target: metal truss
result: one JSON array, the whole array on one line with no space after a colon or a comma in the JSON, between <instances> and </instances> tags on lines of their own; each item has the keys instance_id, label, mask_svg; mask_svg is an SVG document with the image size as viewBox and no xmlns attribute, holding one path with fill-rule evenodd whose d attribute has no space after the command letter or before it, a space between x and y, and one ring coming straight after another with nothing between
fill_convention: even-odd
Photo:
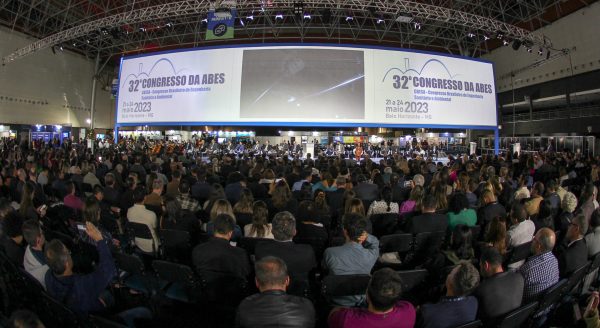
<instances>
[{"instance_id":1,"label":"metal truss","mask_svg":"<svg viewBox=\"0 0 600 328\"><path fill-rule=\"evenodd\" d=\"M266 42L273 41L374 43L409 48L417 48L473 56L479 56L502 43L496 38L499 33L506 40L518 39L542 47L551 47L550 40L538 34L529 32L546 23L541 15L547 10L557 9L564 0L509 1L487 0L480 1L458 0L402 1L386 0L304 0L302 5L312 18L308 20L293 13L294 0L238 0L236 6L240 18L237 22L235 39L226 42ZM0 0L0 24L28 33L41 39L3 57L2 62L6 64L43 49L58 46L81 52L91 57L98 53L103 57L126 53L178 47L202 46L210 43L204 40L205 26L202 22L209 8L210 1L192 0L171 2L154 0L125 1L118 4L110 0L56 0L52 1ZM400 23L395 20L400 14L413 16L414 23ZM281 14L283 19L275 19L275 14Z\"/></svg>"}]
</instances>

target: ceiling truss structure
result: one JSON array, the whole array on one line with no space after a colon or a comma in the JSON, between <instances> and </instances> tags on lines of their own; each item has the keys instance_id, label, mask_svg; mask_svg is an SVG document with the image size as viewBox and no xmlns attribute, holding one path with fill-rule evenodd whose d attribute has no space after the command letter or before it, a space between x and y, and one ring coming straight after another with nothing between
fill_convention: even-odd
<instances>
[{"instance_id":1,"label":"ceiling truss structure","mask_svg":"<svg viewBox=\"0 0 600 328\"><path fill-rule=\"evenodd\" d=\"M310 14L310 20L294 13L295 0L238 0L236 6L239 18L236 22L235 38L227 41L204 41L206 25L203 21L210 6L210 1L192 0L182 1L130 0L0 0L0 24L31 35L39 40L9 54L3 53L3 65L48 47L68 48L94 58L98 53L103 58L123 54L144 52L163 49L193 47L226 43L290 42L365 43L436 51L477 57L502 44L503 40L519 39L541 48L553 47L549 40L532 31L550 22L547 14L556 11L555 16L560 17L565 0L540 0L524 1L490 0L477 1L459 0L401 1L387 0L301 0L305 13ZM397 23L396 18L401 15L414 17L411 23ZM595 0L589 0L579 5L585 5ZM277 20L274 15L283 15ZM566 0L569 4L577 0ZM501 41L496 37L502 35Z\"/></svg>"}]
</instances>

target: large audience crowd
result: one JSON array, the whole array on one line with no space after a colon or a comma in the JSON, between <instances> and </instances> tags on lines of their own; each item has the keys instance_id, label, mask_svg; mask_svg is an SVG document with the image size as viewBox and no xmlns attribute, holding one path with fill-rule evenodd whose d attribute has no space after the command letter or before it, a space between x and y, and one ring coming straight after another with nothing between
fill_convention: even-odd
<instances>
[{"instance_id":1,"label":"large audience crowd","mask_svg":"<svg viewBox=\"0 0 600 328\"><path fill-rule=\"evenodd\" d=\"M164 315L153 303L153 295L170 301L229 309L230 316L222 316L226 326L255 327L457 327L478 320L493 327L510 313L538 301L540 305L553 287L586 269L600 251L600 214L598 210L599 158L566 152L448 157L447 165L417 156L392 156L378 162L319 156L313 159L234 155L197 156L183 147L151 147L142 139L90 149L83 143L21 143L5 140L0 145L0 245L4 267L9 263L42 292L80 318L100 315L130 326L150 324ZM576 322L598 328L598 294L587 295L597 286L594 271L555 303L531 313L528 324L573 326ZM14 327L43 327L44 309L24 306L13 298L2 308ZM134 272L125 265L138 258L151 283L133 284ZM143 294L145 301L125 308L120 298ZM170 279L167 272L176 277L186 272L186 280ZM421 276L415 284L410 277Z\"/></svg>"}]
</instances>

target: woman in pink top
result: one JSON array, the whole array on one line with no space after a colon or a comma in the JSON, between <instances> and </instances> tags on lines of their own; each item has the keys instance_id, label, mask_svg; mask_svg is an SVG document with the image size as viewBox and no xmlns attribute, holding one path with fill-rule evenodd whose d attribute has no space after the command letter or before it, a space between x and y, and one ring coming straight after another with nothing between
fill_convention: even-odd
<instances>
[{"instance_id":1,"label":"woman in pink top","mask_svg":"<svg viewBox=\"0 0 600 328\"><path fill-rule=\"evenodd\" d=\"M424 191L422 186L417 185L411 191L409 199L403 202L400 209L400 215L407 213L413 212L419 208L424 194Z\"/></svg>"}]
</instances>

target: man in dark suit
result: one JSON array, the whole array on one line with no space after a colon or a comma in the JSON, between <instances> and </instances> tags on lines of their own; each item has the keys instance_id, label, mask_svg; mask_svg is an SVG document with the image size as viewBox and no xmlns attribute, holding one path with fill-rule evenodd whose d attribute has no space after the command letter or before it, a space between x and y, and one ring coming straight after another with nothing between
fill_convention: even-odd
<instances>
[{"instance_id":1,"label":"man in dark suit","mask_svg":"<svg viewBox=\"0 0 600 328\"><path fill-rule=\"evenodd\" d=\"M482 226L484 230L488 223L492 221L493 218L498 216L502 217L506 217L506 210L502 205L498 203L495 196L492 191L487 190L482 193L482 198L485 205L481 207L478 211L477 216L477 224Z\"/></svg>"},{"instance_id":2,"label":"man in dark suit","mask_svg":"<svg viewBox=\"0 0 600 328\"><path fill-rule=\"evenodd\" d=\"M521 306L524 287L524 277L518 272L510 271L504 272L502 265L503 258L496 248L490 247L486 247L481 251L480 264L480 271L481 275L484 279L474 293L479 302L478 313L478 317L485 320L497 318Z\"/></svg>"},{"instance_id":3,"label":"man in dark suit","mask_svg":"<svg viewBox=\"0 0 600 328\"><path fill-rule=\"evenodd\" d=\"M339 175L336 179L336 184L337 190L328 192L327 193L328 204L333 214L339 212L339 210L344 208L344 194L346 190L346 178Z\"/></svg>"},{"instance_id":4,"label":"man in dark suit","mask_svg":"<svg viewBox=\"0 0 600 328\"><path fill-rule=\"evenodd\" d=\"M116 187L116 180L114 174L110 173L107 173L104 178L105 182L104 195L104 200L111 206L119 206L120 193Z\"/></svg>"},{"instance_id":5,"label":"man in dark suit","mask_svg":"<svg viewBox=\"0 0 600 328\"><path fill-rule=\"evenodd\" d=\"M587 248L584 236L588 229L588 222L584 214L579 214L573 218L568 227L565 238L556 250L556 256L558 260L560 277L563 278L567 277L577 269L586 264L588 259Z\"/></svg>"},{"instance_id":6,"label":"man in dark suit","mask_svg":"<svg viewBox=\"0 0 600 328\"><path fill-rule=\"evenodd\" d=\"M275 241L269 242L257 243L255 250L256 261L268 256L274 256L280 258L286 263L291 279L290 292L294 293L303 289L306 285L309 279L309 275L317 266L316 258L312 246L305 244L295 244L292 240L296 232L296 221L294 217L290 212L284 211L276 214L272 222L272 233Z\"/></svg>"},{"instance_id":7,"label":"man in dark suit","mask_svg":"<svg viewBox=\"0 0 600 328\"><path fill-rule=\"evenodd\" d=\"M448 220L446 215L436 213L437 200L433 194L427 194L422 201L422 214L415 217L411 217L407 220L406 225L404 230L409 233L416 234L426 232L446 231L448 224Z\"/></svg>"},{"instance_id":8,"label":"man in dark suit","mask_svg":"<svg viewBox=\"0 0 600 328\"><path fill-rule=\"evenodd\" d=\"M192 261L196 270L200 274L205 271L212 272L217 272L234 275L245 279L249 274L251 270L248 255L244 249L231 246L229 242L233 233L235 222L233 218L227 214L219 214L214 221L214 236L207 242L198 245L193 249L192 256Z\"/></svg>"},{"instance_id":9,"label":"man in dark suit","mask_svg":"<svg viewBox=\"0 0 600 328\"><path fill-rule=\"evenodd\" d=\"M210 195L214 188L206 181L207 174L206 169L202 168L197 168L197 181L191 188L191 193L192 197L202 203L208 199Z\"/></svg>"},{"instance_id":10,"label":"man in dark suit","mask_svg":"<svg viewBox=\"0 0 600 328\"><path fill-rule=\"evenodd\" d=\"M362 174L357 177L358 184L352 189L356 193L356 197L360 199L365 203L369 204L378 198L379 194L378 186L374 184L367 181L367 177Z\"/></svg>"}]
</instances>

